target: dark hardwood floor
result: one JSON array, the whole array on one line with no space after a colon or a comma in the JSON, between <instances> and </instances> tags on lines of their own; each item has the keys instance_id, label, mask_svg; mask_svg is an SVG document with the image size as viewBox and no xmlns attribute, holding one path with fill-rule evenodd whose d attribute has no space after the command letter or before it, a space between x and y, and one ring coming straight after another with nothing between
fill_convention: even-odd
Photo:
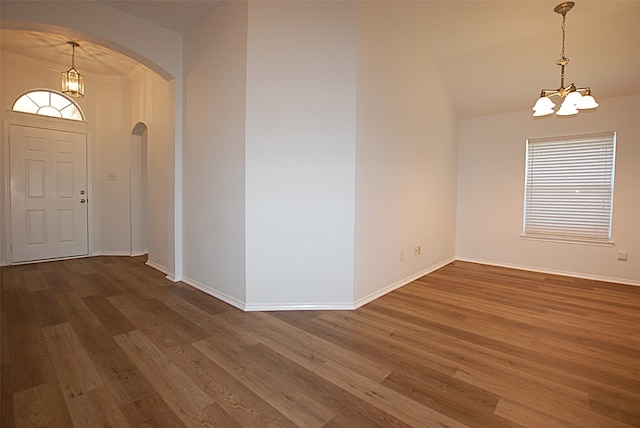
<instances>
[{"instance_id":1,"label":"dark hardwood floor","mask_svg":"<svg viewBox=\"0 0 640 428\"><path fill-rule=\"evenodd\" d=\"M440 426L515 427L640 427L640 288L459 262L453 263L355 311L263 312L245 313L179 282L174 284L144 264L144 258L98 257L1 268L1 427L180 427L185 426L264 427L421 427Z\"/></svg>"}]
</instances>

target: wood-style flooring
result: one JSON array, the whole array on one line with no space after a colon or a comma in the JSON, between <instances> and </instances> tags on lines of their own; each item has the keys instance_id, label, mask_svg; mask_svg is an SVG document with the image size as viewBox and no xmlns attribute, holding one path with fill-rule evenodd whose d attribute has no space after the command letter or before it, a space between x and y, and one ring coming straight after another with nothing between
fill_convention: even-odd
<instances>
[{"instance_id":1,"label":"wood-style flooring","mask_svg":"<svg viewBox=\"0 0 640 428\"><path fill-rule=\"evenodd\" d=\"M460 262L454 262L355 311L261 312L245 313L182 283L170 283L162 274L146 266L143 258L98 257L1 268L1 427L350 427L426 427L435 426L518 427L640 427L640 287L627 286Z\"/></svg>"}]
</instances>

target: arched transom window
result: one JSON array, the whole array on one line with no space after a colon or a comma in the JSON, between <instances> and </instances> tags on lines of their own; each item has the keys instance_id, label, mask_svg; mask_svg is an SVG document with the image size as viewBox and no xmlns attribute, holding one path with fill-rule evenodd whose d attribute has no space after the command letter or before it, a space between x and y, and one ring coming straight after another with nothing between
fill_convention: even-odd
<instances>
[{"instance_id":1,"label":"arched transom window","mask_svg":"<svg viewBox=\"0 0 640 428\"><path fill-rule=\"evenodd\" d=\"M13 110L16 111L40 115L80 121L85 120L82 112L77 104L65 96L56 92L48 90L35 90L27 93L18 98L13 106Z\"/></svg>"}]
</instances>

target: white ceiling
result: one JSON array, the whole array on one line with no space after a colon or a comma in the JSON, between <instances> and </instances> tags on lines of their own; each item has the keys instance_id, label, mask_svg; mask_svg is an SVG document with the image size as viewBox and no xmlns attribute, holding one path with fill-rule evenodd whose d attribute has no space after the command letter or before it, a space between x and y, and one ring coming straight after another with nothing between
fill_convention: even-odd
<instances>
[{"instance_id":1,"label":"white ceiling","mask_svg":"<svg viewBox=\"0 0 640 428\"><path fill-rule=\"evenodd\" d=\"M198 20L205 16L215 8L223 0L182 0L178 1L172 0L117 0L113 1L101 0L101 2L161 26L182 34L186 34Z\"/></svg>"},{"instance_id":2,"label":"white ceiling","mask_svg":"<svg viewBox=\"0 0 640 428\"><path fill-rule=\"evenodd\" d=\"M411 7L403 7L404 2L398 2L393 16L407 32L411 30L444 75L444 81L460 117L467 118L531 108L541 89L556 89L560 84L559 68L554 62L560 57L561 39L561 16L554 13L553 8L560 1L482 1L425 1L411 2ZM578 86L590 86L596 99L640 92L640 0L622 1L577 1L575 7L567 15L566 55L571 61L566 70L566 83L574 82ZM185 35L203 17L219 4L220 0L180 1L146 0L118 0L101 2ZM2 52L12 52L69 67L71 51L64 36L4 29L0 35ZM126 74L137 65L133 60L103 47L78 39L81 45L76 56L76 65L79 70L102 74Z\"/></svg>"},{"instance_id":3,"label":"white ceiling","mask_svg":"<svg viewBox=\"0 0 640 428\"><path fill-rule=\"evenodd\" d=\"M61 72L69 68L71 64L72 48L67 42L71 39L63 35L57 34L7 29L2 28L0 32L1 49L3 54L7 52L28 57L35 60L60 65ZM76 49L75 66L81 73L86 72L104 75L125 75L132 71L139 63L123 55L99 45L94 44L82 39L73 38L72 40L77 42L81 45Z\"/></svg>"}]
</instances>

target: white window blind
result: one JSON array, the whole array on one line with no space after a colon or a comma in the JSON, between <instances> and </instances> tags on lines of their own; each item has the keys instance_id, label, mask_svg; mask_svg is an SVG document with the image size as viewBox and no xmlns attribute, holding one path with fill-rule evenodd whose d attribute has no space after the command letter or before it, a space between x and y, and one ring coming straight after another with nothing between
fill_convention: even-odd
<instances>
[{"instance_id":1,"label":"white window blind","mask_svg":"<svg viewBox=\"0 0 640 428\"><path fill-rule=\"evenodd\" d=\"M527 237L605 243L611 241L611 225L613 201L615 150L615 132L578 136L527 140L524 220L523 235Z\"/></svg>"}]
</instances>

